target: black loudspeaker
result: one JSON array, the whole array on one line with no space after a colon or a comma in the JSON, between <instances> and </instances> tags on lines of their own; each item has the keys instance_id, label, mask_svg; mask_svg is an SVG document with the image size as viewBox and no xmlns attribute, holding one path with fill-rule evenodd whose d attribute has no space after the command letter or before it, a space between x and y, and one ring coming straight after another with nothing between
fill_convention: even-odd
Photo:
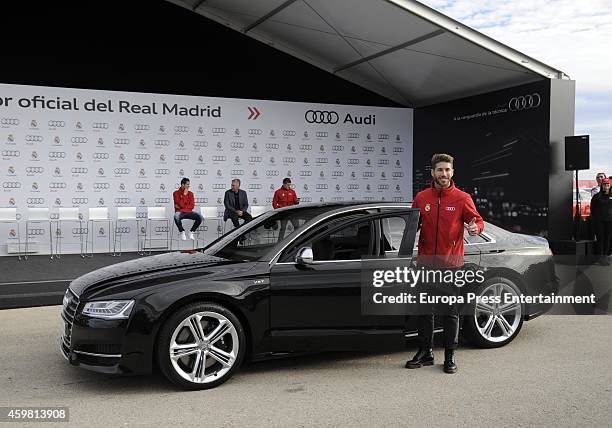
<instances>
[{"instance_id":1,"label":"black loudspeaker","mask_svg":"<svg viewBox=\"0 0 612 428\"><path fill-rule=\"evenodd\" d=\"M590 168L589 149L589 135L584 135L580 136L565 136L565 170L569 171L580 170L587 170Z\"/></svg>"}]
</instances>

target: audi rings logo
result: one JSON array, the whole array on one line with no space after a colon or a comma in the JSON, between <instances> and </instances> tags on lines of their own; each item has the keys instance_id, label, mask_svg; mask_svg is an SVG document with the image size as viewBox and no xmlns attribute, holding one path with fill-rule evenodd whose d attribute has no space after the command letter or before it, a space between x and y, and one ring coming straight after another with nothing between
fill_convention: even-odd
<instances>
[{"instance_id":1,"label":"audi rings logo","mask_svg":"<svg viewBox=\"0 0 612 428\"><path fill-rule=\"evenodd\" d=\"M213 156L212 159L213 162L225 162L227 159L227 157L225 156Z\"/></svg>"},{"instance_id":2,"label":"audi rings logo","mask_svg":"<svg viewBox=\"0 0 612 428\"><path fill-rule=\"evenodd\" d=\"M317 184L316 186L316 190L324 190L328 189L328 185L326 184Z\"/></svg>"},{"instance_id":3,"label":"audi rings logo","mask_svg":"<svg viewBox=\"0 0 612 428\"><path fill-rule=\"evenodd\" d=\"M278 150L280 146L279 144L275 143L267 143L266 146L266 150Z\"/></svg>"},{"instance_id":4,"label":"audi rings logo","mask_svg":"<svg viewBox=\"0 0 612 428\"><path fill-rule=\"evenodd\" d=\"M240 149L244 148L244 143L240 142L231 142L231 146L230 144L231 149Z\"/></svg>"},{"instance_id":5,"label":"audi rings logo","mask_svg":"<svg viewBox=\"0 0 612 428\"><path fill-rule=\"evenodd\" d=\"M352 159L348 159L347 162L348 165L355 165L359 164L359 159L354 159L354 158Z\"/></svg>"},{"instance_id":6,"label":"audi rings logo","mask_svg":"<svg viewBox=\"0 0 612 428\"><path fill-rule=\"evenodd\" d=\"M378 165L387 165L389 164L389 160L387 159L379 159L378 161Z\"/></svg>"},{"instance_id":7,"label":"audi rings logo","mask_svg":"<svg viewBox=\"0 0 612 428\"><path fill-rule=\"evenodd\" d=\"M319 138L325 138L329 136L328 132L316 132L316 137Z\"/></svg>"},{"instance_id":8,"label":"audi rings logo","mask_svg":"<svg viewBox=\"0 0 612 428\"><path fill-rule=\"evenodd\" d=\"M85 174L88 172L88 168L80 168L74 167L76 168L71 168L71 173L74 174Z\"/></svg>"},{"instance_id":9,"label":"audi rings logo","mask_svg":"<svg viewBox=\"0 0 612 428\"><path fill-rule=\"evenodd\" d=\"M390 134L378 134L378 140L388 140L390 136L388 135Z\"/></svg>"},{"instance_id":10,"label":"audi rings logo","mask_svg":"<svg viewBox=\"0 0 612 428\"><path fill-rule=\"evenodd\" d=\"M119 226L121 227L117 227L114 229L116 234L130 234L131 232L131 228L128 226Z\"/></svg>"},{"instance_id":11,"label":"audi rings logo","mask_svg":"<svg viewBox=\"0 0 612 428\"><path fill-rule=\"evenodd\" d=\"M262 158L260 157L249 157L248 160L249 163L260 163L262 162Z\"/></svg>"},{"instance_id":12,"label":"audi rings logo","mask_svg":"<svg viewBox=\"0 0 612 428\"><path fill-rule=\"evenodd\" d=\"M189 128L188 126L184 126L178 125L174 127L174 131L178 133L184 133L189 132Z\"/></svg>"},{"instance_id":13,"label":"audi rings logo","mask_svg":"<svg viewBox=\"0 0 612 428\"><path fill-rule=\"evenodd\" d=\"M155 175L168 175L170 174L170 170L168 169L155 169Z\"/></svg>"},{"instance_id":14,"label":"audi rings logo","mask_svg":"<svg viewBox=\"0 0 612 428\"><path fill-rule=\"evenodd\" d=\"M284 130L283 129L282 134L283 137L287 137L296 136L296 131L290 130Z\"/></svg>"},{"instance_id":15,"label":"audi rings logo","mask_svg":"<svg viewBox=\"0 0 612 428\"><path fill-rule=\"evenodd\" d=\"M28 231L28 235L31 236L43 236L45 233L45 229L41 228L29 228Z\"/></svg>"},{"instance_id":16,"label":"audi rings logo","mask_svg":"<svg viewBox=\"0 0 612 428\"><path fill-rule=\"evenodd\" d=\"M130 141L130 139L124 138L115 138L114 140L114 144L117 145L129 145Z\"/></svg>"},{"instance_id":17,"label":"audi rings logo","mask_svg":"<svg viewBox=\"0 0 612 428\"><path fill-rule=\"evenodd\" d=\"M19 182L10 182L6 181L8 182L3 182L3 188L6 189L17 189L21 188L21 183Z\"/></svg>"},{"instance_id":18,"label":"audi rings logo","mask_svg":"<svg viewBox=\"0 0 612 428\"><path fill-rule=\"evenodd\" d=\"M226 188L226 185L221 183L217 183L219 184L213 184L212 187L213 191L217 190L222 190ZM218 203L221 204L221 202ZM220 197L219 200L221 199Z\"/></svg>"},{"instance_id":19,"label":"audi rings logo","mask_svg":"<svg viewBox=\"0 0 612 428\"><path fill-rule=\"evenodd\" d=\"M231 175L234 176L241 176L245 174L244 170L231 170ZM221 174L216 174L219 175Z\"/></svg>"},{"instance_id":20,"label":"audi rings logo","mask_svg":"<svg viewBox=\"0 0 612 428\"><path fill-rule=\"evenodd\" d=\"M374 177L374 172L368 171L370 172L363 172L362 177L365 178L370 178Z\"/></svg>"},{"instance_id":21,"label":"audi rings logo","mask_svg":"<svg viewBox=\"0 0 612 428\"><path fill-rule=\"evenodd\" d=\"M387 184L381 184L379 185L378 186L378 190L387 190L389 189L389 185Z\"/></svg>"},{"instance_id":22,"label":"audi rings logo","mask_svg":"<svg viewBox=\"0 0 612 428\"><path fill-rule=\"evenodd\" d=\"M28 198L25 202L29 205L43 205L45 202L44 198Z\"/></svg>"},{"instance_id":23,"label":"audi rings logo","mask_svg":"<svg viewBox=\"0 0 612 428\"><path fill-rule=\"evenodd\" d=\"M324 164L328 163L328 158L316 158L316 163L319 164Z\"/></svg>"},{"instance_id":24,"label":"audi rings logo","mask_svg":"<svg viewBox=\"0 0 612 428\"><path fill-rule=\"evenodd\" d=\"M64 182L50 182L49 184L49 188L55 190L61 189L65 189L67 186L68 185Z\"/></svg>"},{"instance_id":25,"label":"audi rings logo","mask_svg":"<svg viewBox=\"0 0 612 428\"><path fill-rule=\"evenodd\" d=\"M222 134L226 133L226 129L224 128L212 128L211 132L214 134Z\"/></svg>"},{"instance_id":26,"label":"audi rings logo","mask_svg":"<svg viewBox=\"0 0 612 428\"><path fill-rule=\"evenodd\" d=\"M262 184L250 184L248 187L249 190L259 190L263 188Z\"/></svg>"},{"instance_id":27,"label":"audi rings logo","mask_svg":"<svg viewBox=\"0 0 612 428\"><path fill-rule=\"evenodd\" d=\"M43 141L43 137L39 135L26 135L25 137L25 141L30 142L41 142Z\"/></svg>"},{"instance_id":28,"label":"audi rings logo","mask_svg":"<svg viewBox=\"0 0 612 428\"><path fill-rule=\"evenodd\" d=\"M393 148L393 152L394 154L398 153L402 153L404 152L404 148L402 147L395 147Z\"/></svg>"},{"instance_id":29,"label":"audi rings logo","mask_svg":"<svg viewBox=\"0 0 612 428\"><path fill-rule=\"evenodd\" d=\"M146 153L137 153L139 154L135 154L134 159L138 161L145 161L150 159L151 157L151 155Z\"/></svg>"},{"instance_id":30,"label":"audi rings logo","mask_svg":"<svg viewBox=\"0 0 612 428\"><path fill-rule=\"evenodd\" d=\"M304 151L311 151L312 149L312 145L308 144L302 144L299 146L299 150Z\"/></svg>"},{"instance_id":31,"label":"audi rings logo","mask_svg":"<svg viewBox=\"0 0 612 428\"><path fill-rule=\"evenodd\" d=\"M168 198L155 198L155 203L158 204L166 204L170 202L170 199Z\"/></svg>"},{"instance_id":32,"label":"audi rings logo","mask_svg":"<svg viewBox=\"0 0 612 428\"><path fill-rule=\"evenodd\" d=\"M174 159L176 160L174 161L188 161L189 159L189 155L175 155Z\"/></svg>"},{"instance_id":33,"label":"audi rings logo","mask_svg":"<svg viewBox=\"0 0 612 428\"><path fill-rule=\"evenodd\" d=\"M130 173L130 169L128 168L115 168L114 170L114 174L117 175L126 175Z\"/></svg>"},{"instance_id":34,"label":"audi rings logo","mask_svg":"<svg viewBox=\"0 0 612 428\"><path fill-rule=\"evenodd\" d=\"M402 172L393 172L392 175L393 178L400 178L404 177L404 173Z\"/></svg>"},{"instance_id":35,"label":"audi rings logo","mask_svg":"<svg viewBox=\"0 0 612 428\"><path fill-rule=\"evenodd\" d=\"M166 147L170 145L170 141L168 140L155 140L154 143L155 147Z\"/></svg>"},{"instance_id":36,"label":"audi rings logo","mask_svg":"<svg viewBox=\"0 0 612 428\"><path fill-rule=\"evenodd\" d=\"M347 138L351 139L355 139L359 138L360 133L348 133L347 136Z\"/></svg>"},{"instance_id":37,"label":"audi rings logo","mask_svg":"<svg viewBox=\"0 0 612 428\"><path fill-rule=\"evenodd\" d=\"M75 205L84 205L88 203L88 198L72 198L72 204Z\"/></svg>"},{"instance_id":38,"label":"audi rings logo","mask_svg":"<svg viewBox=\"0 0 612 428\"><path fill-rule=\"evenodd\" d=\"M305 114L305 119L307 123L328 124L336 124L339 120L339 116L337 112L333 111L307 110Z\"/></svg>"},{"instance_id":39,"label":"audi rings logo","mask_svg":"<svg viewBox=\"0 0 612 428\"><path fill-rule=\"evenodd\" d=\"M29 174L40 174L44 172L44 168L42 167L26 167L26 173Z\"/></svg>"},{"instance_id":40,"label":"audi rings logo","mask_svg":"<svg viewBox=\"0 0 612 428\"><path fill-rule=\"evenodd\" d=\"M71 140L72 143L75 144L80 144L87 143L88 140L87 137L72 137Z\"/></svg>"},{"instance_id":41,"label":"audi rings logo","mask_svg":"<svg viewBox=\"0 0 612 428\"><path fill-rule=\"evenodd\" d=\"M13 118L2 118L1 120L0 118L0 123L3 125L17 125L20 123L19 119Z\"/></svg>"},{"instance_id":42,"label":"audi rings logo","mask_svg":"<svg viewBox=\"0 0 612 428\"><path fill-rule=\"evenodd\" d=\"M145 131L150 130L150 125L144 124L135 124L134 126L134 130L137 131Z\"/></svg>"},{"instance_id":43,"label":"audi rings logo","mask_svg":"<svg viewBox=\"0 0 612 428\"><path fill-rule=\"evenodd\" d=\"M195 176L199 176L208 175L208 171L205 169L195 169L193 172Z\"/></svg>"},{"instance_id":44,"label":"audi rings logo","mask_svg":"<svg viewBox=\"0 0 612 428\"><path fill-rule=\"evenodd\" d=\"M60 128L65 126L65 122L63 121L51 120L49 121L48 122L48 126L51 127L56 128Z\"/></svg>"},{"instance_id":45,"label":"audi rings logo","mask_svg":"<svg viewBox=\"0 0 612 428\"><path fill-rule=\"evenodd\" d=\"M80 227L76 228L72 228L71 232L72 232L73 235L83 235L88 233L88 228Z\"/></svg>"},{"instance_id":46,"label":"audi rings logo","mask_svg":"<svg viewBox=\"0 0 612 428\"><path fill-rule=\"evenodd\" d=\"M114 202L115 202L116 205L120 205L129 204L130 202L130 198L115 198Z\"/></svg>"},{"instance_id":47,"label":"audi rings logo","mask_svg":"<svg viewBox=\"0 0 612 428\"><path fill-rule=\"evenodd\" d=\"M518 111L532 109L539 107L541 103L541 96L537 93L511 98L508 104L509 111Z\"/></svg>"},{"instance_id":48,"label":"audi rings logo","mask_svg":"<svg viewBox=\"0 0 612 428\"><path fill-rule=\"evenodd\" d=\"M248 135L253 136L257 136L262 134L262 130L260 129L249 129L248 131Z\"/></svg>"},{"instance_id":49,"label":"audi rings logo","mask_svg":"<svg viewBox=\"0 0 612 428\"><path fill-rule=\"evenodd\" d=\"M338 145L333 145L332 147L332 151L336 152L340 152L344 151L344 146Z\"/></svg>"},{"instance_id":50,"label":"audi rings logo","mask_svg":"<svg viewBox=\"0 0 612 428\"><path fill-rule=\"evenodd\" d=\"M370 146L364 146L363 148L363 152L365 153L374 152L374 147Z\"/></svg>"},{"instance_id":51,"label":"audi rings logo","mask_svg":"<svg viewBox=\"0 0 612 428\"><path fill-rule=\"evenodd\" d=\"M281 160L283 160L283 163L288 164L292 164L296 162L296 158L294 157L285 157Z\"/></svg>"},{"instance_id":52,"label":"audi rings logo","mask_svg":"<svg viewBox=\"0 0 612 428\"><path fill-rule=\"evenodd\" d=\"M110 184L108 183L104 183L100 182L98 183L94 183L93 185L93 189L96 190L106 190L110 188Z\"/></svg>"},{"instance_id":53,"label":"audi rings logo","mask_svg":"<svg viewBox=\"0 0 612 428\"><path fill-rule=\"evenodd\" d=\"M269 177L274 177L279 176L279 171L277 170L266 170L266 176Z\"/></svg>"},{"instance_id":54,"label":"audi rings logo","mask_svg":"<svg viewBox=\"0 0 612 428\"><path fill-rule=\"evenodd\" d=\"M307 177L312 176L312 171L306 171L302 170L304 171L300 171L299 176L302 177Z\"/></svg>"},{"instance_id":55,"label":"audi rings logo","mask_svg":"<svg viewBox=\"0 0 612 428\"><path fill-rule=\"evenodd\" d=\"M193 143L193 147L196 148L204 148L208 146L208 142L206 141L194 141Z\"/></svg>"},{"instance_id":56,"label":"audi rings logo","mask_svg":"<svg viewBox=\"0 0 612 428\"><path fill-rule=\"evenodd\" d=\"M92 123L92 128L95 129L104 129L104 130L109 128L109 124L108 123L100 122L96 122Z\"/></svg>"}]
</instances>

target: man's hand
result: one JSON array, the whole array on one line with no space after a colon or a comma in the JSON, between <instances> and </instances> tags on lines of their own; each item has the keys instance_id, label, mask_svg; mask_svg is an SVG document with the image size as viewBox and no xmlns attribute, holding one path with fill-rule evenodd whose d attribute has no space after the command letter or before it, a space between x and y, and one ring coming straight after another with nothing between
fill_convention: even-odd
<instances>
[{"instance_id":1,"label":"man's hand","mask_svg":"<svg viewBox=\"0 0 612 428\"><path fill-rule=\"evenodd\" d=\"M174 205L175 209L181 209L181 207L177 204Z\"/></svg>"},{"instance_id":2,"label":"man's hand","mask_svg":"<svg viewBox=\"0 0 612 428\"><path fill-rule=\"evenodd\" d=\"M243 211L241 210L236 210L237 215L240 217L242 217L243 213Z\"/></svg>"},{"instance_id":3,"label":"man's hand","mask_svg":"<svg viewBox=\"0 0 612 428\"><path fill-rule=\"evenodd\" d=\"M468 232L470 236L474 236L478 234L478 226L476 223L476 219L474 216L470 222L467 227Z\"/></svg>"}]
</instances>

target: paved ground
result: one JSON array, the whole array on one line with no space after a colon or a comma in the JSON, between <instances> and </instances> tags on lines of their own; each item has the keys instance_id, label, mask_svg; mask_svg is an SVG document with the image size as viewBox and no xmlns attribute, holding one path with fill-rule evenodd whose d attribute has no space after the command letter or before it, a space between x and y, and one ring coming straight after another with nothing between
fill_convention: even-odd
<instances>
[{"instance_id":1,"label":"paved ground","mask_svg":"<svg viewBox=\"0 0 612 428\"><path fill-rule=\"evenodd\" d=\"M443 349L436 349L437 365L416 370L402 369L406 358L413 352L381 354L335 353L253 364L236 374L233 379L216 389L196 392L179 392L159 375L140 377L109 377L69 366L59 354L56 339L59 326L59 306L0 311L0 340L2 352L0 366L0 406L69 406L70 423L44 425L72 426L171 425L204 426L466 426L612 426L612 316L546 316L526 323L518 338L506 348L487 350L464 347L459 350L459 372L454 375L443 374L441 367Z\"/></svg>"}]
</instances>

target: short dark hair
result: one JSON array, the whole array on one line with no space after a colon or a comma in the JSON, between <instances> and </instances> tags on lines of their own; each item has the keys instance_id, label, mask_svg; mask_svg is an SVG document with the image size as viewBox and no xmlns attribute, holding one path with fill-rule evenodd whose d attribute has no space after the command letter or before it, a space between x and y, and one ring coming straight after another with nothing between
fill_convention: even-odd
<instances>
[{"instance_id":1,"label":"short dark hair","mask_svg":"<svg viewBox=\"0 0 612 428\"><path fill-rule=\"evenodd\" d=\"M181 180L181 185L185 184L186 183L190 182L190 179L185 177Z\"/></svg>"},{"instance_id":2,"label":"short dark hair","mask_svg":"<svg viewBox=\"0 0 612 428\"><path fill-rule=\"evenodd\" d=\"M241 183L240 179L236 178L235 178L231 180L233 181L231 182L237 182L239 186Z\"/></svg>"},{"instance_id":3,"label":"short dark hair","mask_svg":"<svg viewBox=\"0 0 612 428\"><path fill-rule=\"evenodd\" d=\"M287 178L284 178L282 183L284 184L291 183L291 179L289 177L285 177Z\"/></svg>"},{"instance_id":4,"label":"short dark hair","mask_svg":"<svg viewBox=\"0 0 612 428\"><path fill-rule=\"evenodd\" d=\"M437 153L432 156L431 163L431 169L435 169L437 163L442 162L446 162L451 163L452 166L454 162L454 158L450 155L443 153Z\"/></svg>"}]
</instances>

